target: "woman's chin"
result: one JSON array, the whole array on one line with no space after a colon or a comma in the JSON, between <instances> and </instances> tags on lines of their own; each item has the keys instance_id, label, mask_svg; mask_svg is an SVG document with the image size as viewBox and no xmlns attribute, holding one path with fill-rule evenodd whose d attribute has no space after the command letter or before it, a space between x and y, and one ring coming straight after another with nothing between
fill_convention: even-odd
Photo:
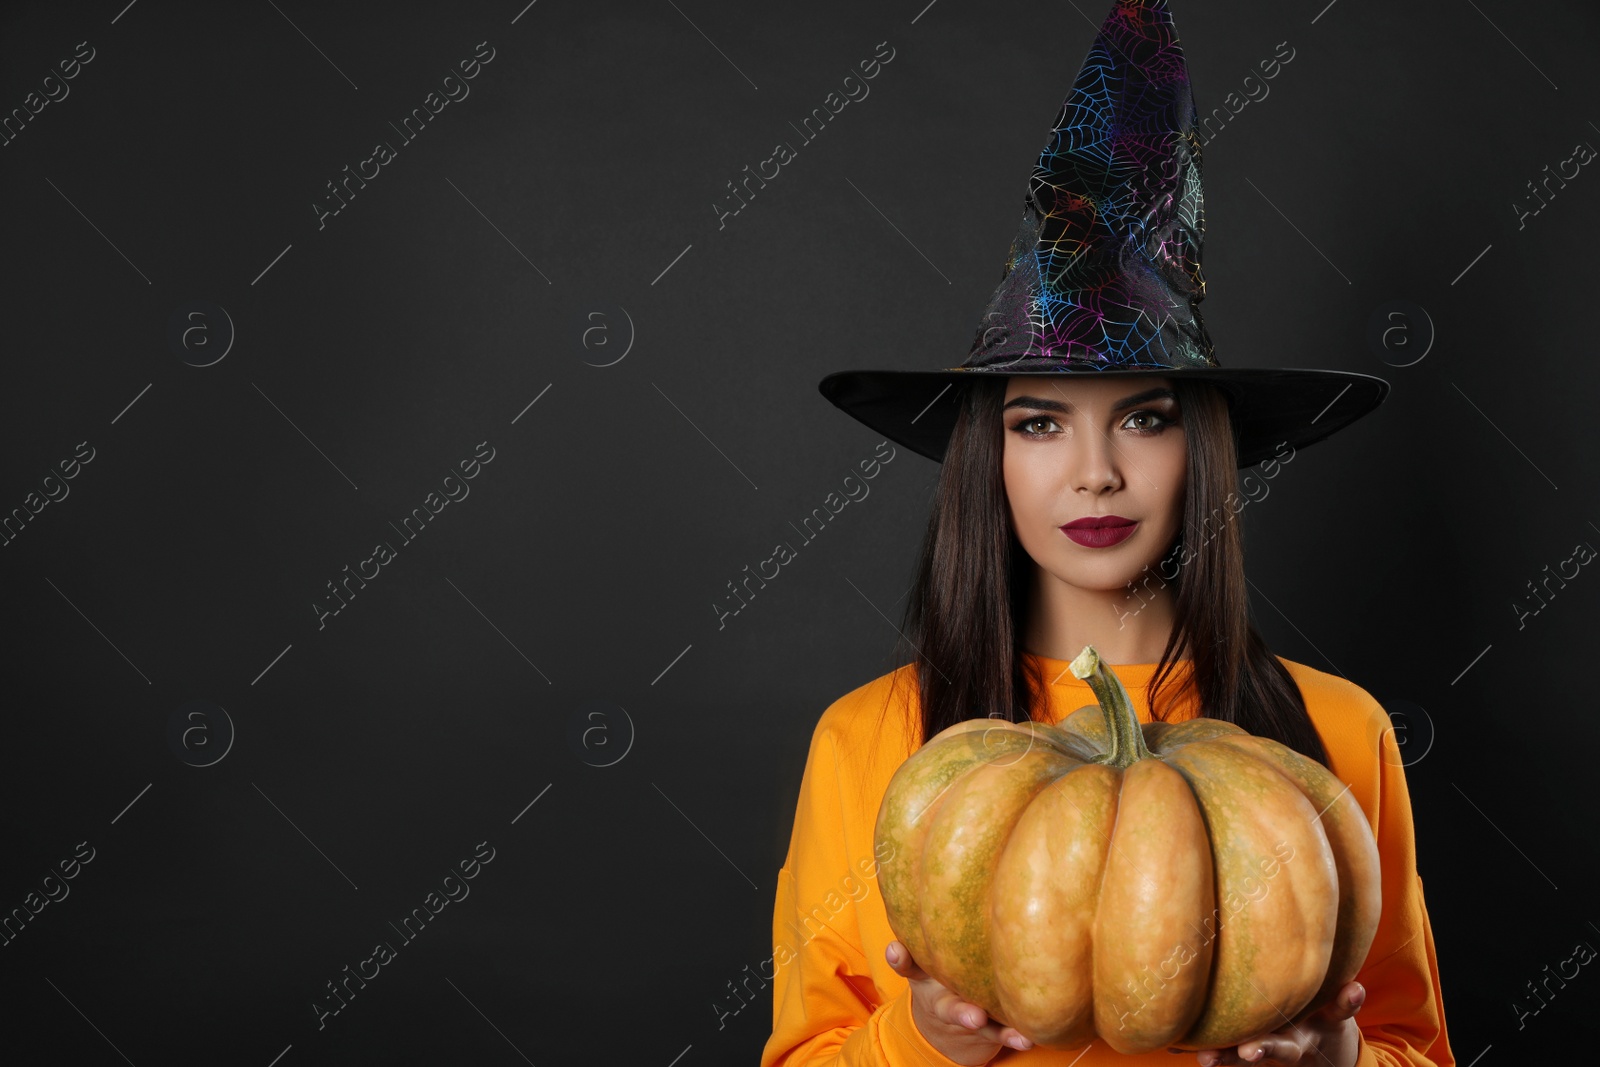
<instances>
[{"instance_id":1,"label":"woman's chin","mask_svg":"<svg viewBox=\"0 0 1600 1067\"><path fill-rule=\"evenodd\" d=\"M1141 582L1154 575L1154 566L1146 567L1142 565L1133 567L1124 562L1119 564L1107 561L1102 565L1094 567L1059 567L1052 570L1052 575L1064 584L1085 592L1104 593L1118 592L1133 596L1135 587Z\"/></svg>"}]
</instances>

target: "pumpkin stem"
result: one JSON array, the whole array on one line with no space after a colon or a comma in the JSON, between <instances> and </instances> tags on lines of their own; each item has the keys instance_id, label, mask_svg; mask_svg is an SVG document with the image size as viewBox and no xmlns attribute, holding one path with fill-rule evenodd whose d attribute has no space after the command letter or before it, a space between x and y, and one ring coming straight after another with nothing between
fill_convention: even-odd
<instances>
[{"instance_id":1,"label":"pumpkin stem","mask_svg":"<svg viewBox=\"0 0 1600 1067\"><path fill-rule=\"evenodd\" d=\"M1116 674L1107 668L1091 645L1087 645L1068 666L1076 678L1087 680L1098 701L1110 740L1109 752L1096 761L1122 769L1152 755L1144 741L1140 724L1128 693Z\"/></svg>"}]
</instances>

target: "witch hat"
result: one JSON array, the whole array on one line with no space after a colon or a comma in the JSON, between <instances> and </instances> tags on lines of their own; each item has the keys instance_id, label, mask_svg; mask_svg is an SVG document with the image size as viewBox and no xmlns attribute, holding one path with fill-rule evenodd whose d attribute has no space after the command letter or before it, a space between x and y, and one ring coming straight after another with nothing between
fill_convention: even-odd
<instances>
[{"instance_id":1,"label":"witch hat","mask_svg":"<svg viewBox=\"0 0 1600 1067\"><path fill-rule=\"evenodd\" d=\"M1205 289L1200 266L1204 216L1197 109L1166 0L1117 0L1093 43L1030 177L1021 224L966 361L959 366L929 371L854 370L831 373L818 383L823 396L860 421L924 456L941 461L958 411L952 386L977 374L1141 373L1211 381L1226 391L1238 440L1238 465L1245 468L1271 456L1285 442L1298 449L1330 435L1378 406L1390 390L1387 381L1368 374L1318 369L1221 368L1198 309Z\"/></svg>"}]
</instances>

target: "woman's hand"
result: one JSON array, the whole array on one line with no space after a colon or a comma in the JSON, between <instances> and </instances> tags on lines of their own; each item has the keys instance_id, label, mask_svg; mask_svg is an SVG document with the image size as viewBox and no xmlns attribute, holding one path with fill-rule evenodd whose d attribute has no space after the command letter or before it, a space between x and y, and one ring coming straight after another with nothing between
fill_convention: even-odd
<instances>
[{"instance_id":1,"label":"woman's hand","mask_svg":"<svg viewBox=\"0 0 1600 1067\"><path fill-rule=\"evenodd\" d=\"M1359 1055L1360 1034L1353 1017L1365 999L1365 989L1360 983L1352 981L1344 985L1334 999L1299 1023L1290 1025L1270 1034L1243 1042L1231 1049L1202 1050L1196 1053L1198 1062L1204 1067L1249 1064L1258 1067L1292 1067L1315 1064L1319 1067L1353 1067ZM1187 1050L1169 1049L1174 1053Z\"/></svg>"},{"instance_id":2,"label":"woman's hand","mask_svg":"<svg viewBox=\"0 0 1600 1067\"><path fill-rule=\"evenodd\" d=\"M1033 1043L1014 1029L989 1022L985 1011L979 1006L963 1000L920 968L900 941L894 940L886 948L886 958L894 972L910 981L913 1021L927 1041L948 1058L964 1065L983 1065L994 1057L1003 1045L1020 1050L1031 1048Z\"/></svg>"}]
</instances>

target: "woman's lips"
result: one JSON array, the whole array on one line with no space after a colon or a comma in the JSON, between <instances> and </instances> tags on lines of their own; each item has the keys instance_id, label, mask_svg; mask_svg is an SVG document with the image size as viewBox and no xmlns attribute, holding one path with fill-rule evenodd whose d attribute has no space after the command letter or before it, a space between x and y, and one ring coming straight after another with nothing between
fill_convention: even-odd
<instances>
[{"instance_id":1,"label":"woman's lips","mask_svg":"<svg viewBox=\"0 0 1600 1067\"><path fill-rule=\"evenodd\" d=\"M1059 528L1065 535L1079 545L1096 548L1110 547L1123 541L1133 533L1137 526L1137 521L1122 519L1118 517L1107 517L1095 520L1079 520Z\"/></svg>"}]
</instances>

